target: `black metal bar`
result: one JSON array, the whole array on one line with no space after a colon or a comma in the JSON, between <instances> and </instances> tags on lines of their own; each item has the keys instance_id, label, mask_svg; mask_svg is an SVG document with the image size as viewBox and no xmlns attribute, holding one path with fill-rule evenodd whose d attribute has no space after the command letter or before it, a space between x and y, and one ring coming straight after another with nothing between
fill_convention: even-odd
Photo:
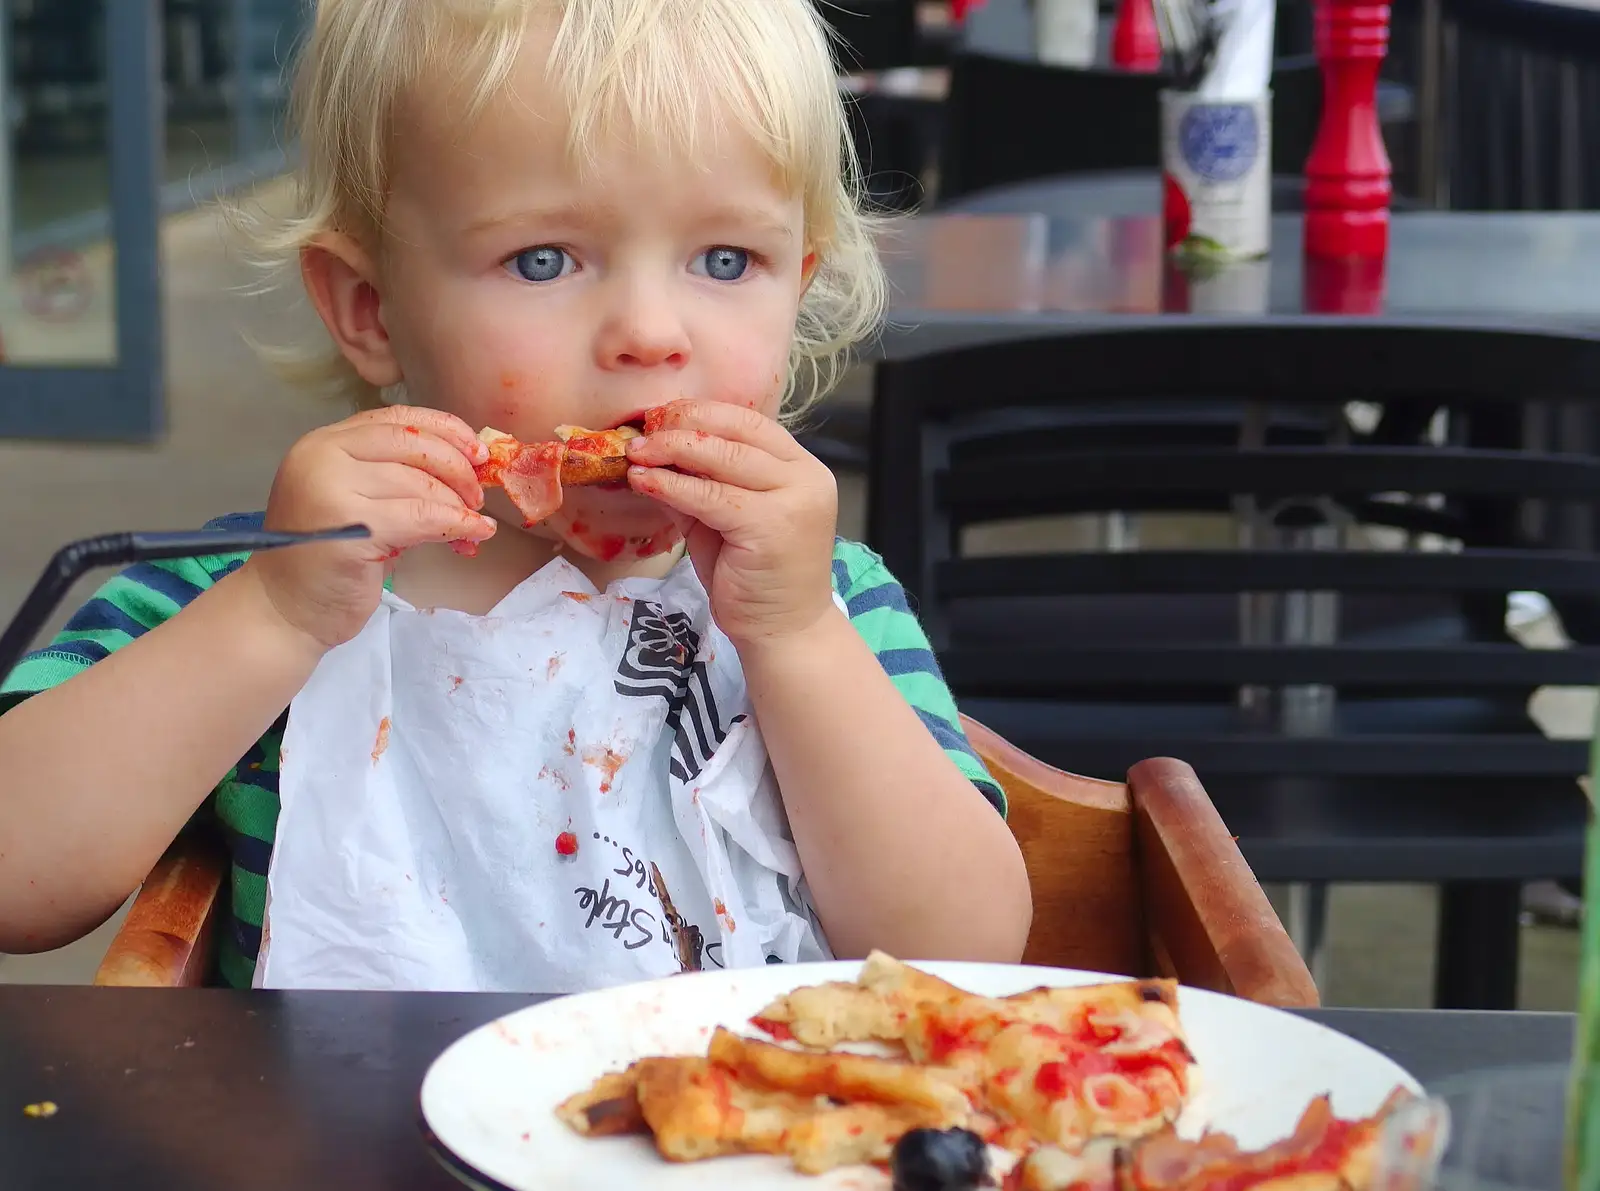
<instances>
[{"instance_id":1,"label":"black metal bar","mask_svg":"<svg viewBox=\"0 0 1600 1191\"><path fill-rule=\"evenodd\" d=\"M1252 448L1186 446L1031 452L955 465L939 481L939 497L967 511L991 505L1034 501L1057 493L1087 493L1101 498L1101 508L1120 507L1122 489L1141 495L1248 493L1265 497L1313 493L1357 497L1386 492L1467 494L1533 497L1569 497L1592 501L1600 492L1600 459L1572 454L1430 447L1276 447ZM957 450L969 440L957 433Z\"/></svg>"},{"instance_id":2,"label":"black metal bar","mask_svg":"<svg viewBox=\"0 0 1600 1191\"><path fill-rule=\"evenodd\" d=\"M1156 551L1002 556L944 561L935 568L936 591L940 599L1170 592L1185 594L1272 591L1506 592L1508 586L1551 593L1600 591L1600 558L1590 553L1476 548L1455 553L1420 553L1337 551L1278 552L1238 550Z\"/></svg>"},{"instance_id":3,"label":"black metal bar","mask_svg":"<svg viewBox=\"0 0 1600 1191\"><path fill-rule=\"evenodd\" d=\"M0 635L0 678L8 676L76 580L94 568L208 554L266 550L315 542L369 538L371 530L360 524L317 532L297 533L260 530L231 531L129 532L117 533L71 542L56 553L6 629Z\"/></svg>"},{"instance_id":4,"label":"black metal bar","mask_svg":"<svg viewBox=\"0 0 1600 1191\"><path fill-rule=\"evenodd\" d=\"M1485 326L1318 315L1260 317L1245 323L1190 318L1143 325L1135 318L1120 315L1116 326L1097 326L1069 336L1041 329L1024 338L931 352L893 361L893 376L883 383L925 395L914 401L922 418L988 413L998 407L1105 405L1108 401L1180 394L1189 398L1292 400L1296 405L1343 404L1356 400L1466 403L1507 401L1509 377L1521 396L1593 394L1600 371L1600 335L1586 328L1496 330ZM1004 402L997 402L996 377L1004 377Z\"/></svg>"},{"instance_id":5,"label":"black metal bar","mask_svg":"<svg viewBox=\"0 0 1600 1191\"><path fill-rule=\"evenodd\" d=\"M1439 933L1435 979L1435 1008L1448 1009L1509 1010L1516 1007L1519 960L1520 885L1514 882L1451 882L1440 887Z\"/></svg>"},{"instance_id":6,"label":"black metal bar","mask_svg":"<svg viewBox=\"0 0 1600 1191\"><path fill-rule=\"evenodd\" d=\"M1559 650L1531 650L1516 644L1468 642L1416 647L1337 644L1323 646L1200 644L1178 642L1143 645L1075 645L1063 648L1031 645L954 647L940 651L939 660L948 681L961 692L987 693L987 687L1018 697L1066 693L1091 687L1160 688L1295 684L1368 685L1392 688L1467 690L1592 684L1600 671L1600 649L1585 646Z\"/></svg>"}]
</instances>

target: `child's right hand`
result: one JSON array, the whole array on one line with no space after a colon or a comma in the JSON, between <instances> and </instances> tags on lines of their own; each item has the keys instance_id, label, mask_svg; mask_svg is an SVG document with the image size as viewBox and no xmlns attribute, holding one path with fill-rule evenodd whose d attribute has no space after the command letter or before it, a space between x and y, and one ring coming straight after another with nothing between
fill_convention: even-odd
<instances>
[{"instance_id":1,"label":"child's right hand","mask_svg":"<svg viewBox=\"0 0 1600 1191\"><path fill-rule=\"evenodd\" d=\"M329 649L355 636L370 618L379 601L387 563L405 549L428 542L481 541L495 533L495 522L477 512L485 500L473 466L487 459L487 450L464 420L437 410L397 406L362 413L305 435L290 449L275 477L265 516L268 530L309 531L362 522L372 530L371 539L293 547L254 554L246 564L284 621Z\"/></svg>"}]
</instances>

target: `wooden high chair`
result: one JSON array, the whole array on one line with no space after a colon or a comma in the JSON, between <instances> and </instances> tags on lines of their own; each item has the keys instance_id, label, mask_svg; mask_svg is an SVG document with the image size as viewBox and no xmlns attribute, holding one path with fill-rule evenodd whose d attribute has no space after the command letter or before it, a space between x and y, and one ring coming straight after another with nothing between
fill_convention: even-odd
<instances>
[{"instance_id":1,"label":"wooden high chair","mask_svg":"<svg viewBox=\"0 0 1600 1191\"><path fill-rule=\"evenodd\" d=\"M1008 794L1011 826L1025 854L1035 913L1023 962L1120 974L1174 976L1184 983L1282 1007L1315 1007L1319 996L1312 978L1191 767L1163 757L1139 763L1124 784L1081 777L1046 766L974 721L963 719L970 741ZM227 856L213 840L185 835L175 842L151 872L100 966L94 983L113 986L188 986L202 984L212 967L213 935L226 904L220 893L227 874Z\"/></svg>"}]
</instances>

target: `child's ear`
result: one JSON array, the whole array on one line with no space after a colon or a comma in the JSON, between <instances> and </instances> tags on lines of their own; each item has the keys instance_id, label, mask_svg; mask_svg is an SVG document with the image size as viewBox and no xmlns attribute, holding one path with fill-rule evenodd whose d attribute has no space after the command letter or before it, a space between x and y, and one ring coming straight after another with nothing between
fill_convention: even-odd
<instances>
[{"instance_id":1,"label":"child's ear","mask_svg":"<svg viewBox=\"0 0 1600 1191\"><path fill-rule=\"evenodd\" d=\"M802 283L801 292L802 296L807 293L814 278L819 262L818 254L815 249L808 249L802 261Z\"/></svg>"},{"instance_id":2,"label":"child's ear","mask_svg":"<svg viewBox=\"0 0 1600 1191\"><path fill-rule=\"evenodd\" d=\"M395 385L403 379L383 319L376 272L370 255L351 237L342 233L325 233L301 252L301 272L307 294L339 349L365 382L379 388Z\"/></svg>"}]
</instances>

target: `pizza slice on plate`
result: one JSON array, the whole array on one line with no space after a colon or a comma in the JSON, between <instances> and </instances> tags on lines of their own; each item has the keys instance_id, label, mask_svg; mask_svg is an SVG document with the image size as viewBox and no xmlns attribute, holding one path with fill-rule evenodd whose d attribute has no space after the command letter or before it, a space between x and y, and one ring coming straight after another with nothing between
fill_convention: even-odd
<instances>
[{"instance_id":1,"label":"pizza slice on plate","mask_svg":"<svg viewBox=\"0 0 1600 1191\"><path fill-rule=\"evenodd\" d=\"M590 1137L649 1132L663 1157L677 1162L741 1153L786 1155L803 1173L818 1173L843 1165L887 1162L896 1140L911 1129L964 1127L983 1123L971 1102L972 1092L954 1071L941 1071L872 1056L798 1051L717 1029L706 1055L643 1059L621 1072L604 1075L593 1086L559 1105L556 1113L575 1131Z\"/></svg>"}]
</instances>

